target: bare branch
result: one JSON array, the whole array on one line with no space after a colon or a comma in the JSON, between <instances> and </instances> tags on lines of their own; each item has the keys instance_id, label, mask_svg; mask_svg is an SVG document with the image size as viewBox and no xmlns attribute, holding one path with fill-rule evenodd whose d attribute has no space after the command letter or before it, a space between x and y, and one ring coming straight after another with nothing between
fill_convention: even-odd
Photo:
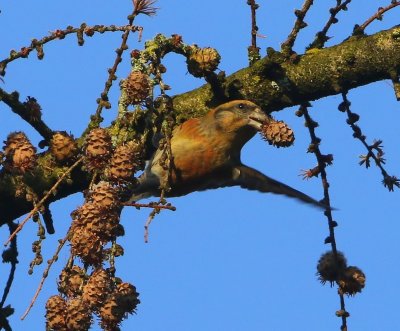
<instances>
[{"instance_id":1,"label":"bare branch","mask_svg":"<svg viewBox=\"0 0 400 331\"><path fill-rule=\"evenodd\" d=\"M322 30L317 33L316 34L314 41L307 47L308 49L313 48L322 48L329 39L327 35L328 30L329 30L332 25L338 23L337 15L340 11L344 11L347 10L347 5L352 1L350 0L345 0L342 4L342 0L337 0L337 5L334 7L330 8L329 12L331 14L327 22L323 28Z\"/></svg>"},{"instance_id":2,"label":"bare branch","mask_svg":"<svg viewBox=\"0 0 400 331\"><path fill-rule=\"evenodd\" d=\"M83 34L89 37L93 36L95 32L100 33L108 32L127 31L140 31L143 29L141 27L129 25L125 26L106 26L102 25L88 26L83 22L79 28L75 28L71 26L67 27L64 31L59 29L54 31L48 36L44 37L41 39L33 39L30 45L22 47L19 51L12 50L9 57L0 61L0 76L4 76L6 67L9 63L17 59L22 58L27 58L32 51L35 50L37 51L37 55L39 59L43 59L44 56L43 45L50 42L55 40L64 39L68 35L73 34L77 34L78 39L78 43L81 47L84 43Z\"/></svg>"},{"instance_id":3,"label":"bare branch","mask_svg":"<svg viewBox=\"0 0 400 331\"><path fill-rule=\"evenodd\" d=\"M21 320L24 320L27 315L28 315L30 311L37 299L43 287L45 281L48 276L50 269L54 262L58 261L58 256L61 250L67 241L69 237L70 233L70 229L64 239L59 240L59 244L55 253L52 258L48 261L48 265L46 269L45 269L43 273L42 278L34 295L28 307L24 313L21 317Z\"/></svg>"},{"instance_id":4,"label":"bare branch","mask_svg":"<svg viewBox=\"0 0 400 331\"><path fill-rule=\"evenodd\" d=\"M174 211L177 209L169 203L165 205L160 205L160 204L155 202L151 202L147 204L137 203L133 202L135 203L125 203L124 206L130 206L134 207L138 209L143 208L161 209L165 209L169 210Z\"/></svg>"},{"instance_id":5,"label":"bare branch","mask_svg":"<svg viewBox=\"0 0 400 331\"><path fill-rule=\"evenodd\" d=\"M394 176L390 176L387 172L383 166L385 163L383 148L381 140L375 140L370 146L366 141L366 136L362 132L360 127L355 124L359 119L359 114L353 113L350 109L351 104L347 97L347 92L342 93L343 102L338 106L339 110L346 113L348 118L347 123L353 131L353 137L359 140L367 150L367 155L361 155L359 164L364 165L368 168L370 165L370 157L374 160L376 165L380 170L383 177L382 183L389 191L393 191L395 186L400 188L400 182L398 178Z\"/></svg>"},{"instance_id":6,"label":"bare branch","mask_svg":"<svg viewBox=\"0 0 400 331\"><path fill-rule=\"evenodd\" d=\"M249 62L251 66L254 62L255 62L260 59L260 49L257 45L258 27L256 21L256 11L259 7L255 0L248 0L247 3L250 6L251 10L251 44L248 48L248 52Z\"/></svg>"},{"instance_id":7,"label":"bare branch","mask_svg":"<svg viewBox=\"0 0 400 331\"><path fill-rule=\"evenodd\" d=\"M91 129L99 126L102 121L101 113L103 108L110 109L111 105L108 99L108 94L114 82L117 78L116 73L119 65L122 61L122 56L124 52L128 49L127 42L131 31L139 31L139 39L141 38L142 28L133 26L134 19L139 12L144 13L140 11L140 7L143 11L150 10L151 4L155 1L149 0L134 0L134 10L132 14L128 16L129 23L126 27L130 28L125 30L123 35L120 47L116 51L116 57L113 65L108 71L109 74L104 87L103 91L100 96L97 100L98 105L95 114L92 118L87 128L85 133Z\"/></svg>"},{"instance_id":8,"label":"bare branch","mask_svg":"<svg viewBox=\"0 0 400 331\"><path fill-rule=\"evenodd\" d=\"M2 101L10 107L12 111L18 115L28 123L47 141L51 139L53 132L44 122L41 118L41 107L34 98L28 97L27 101L23 103L19 101L19 93L15 92L9 94L0 88L0 101Z\"/></svg>"},{"instance_id":9,"label":"bare branch","mask_svg":"<svg viewBox=\"0 0 400 331\"><path fill-rule=\"evenodd\" d=\"M281 48L282 52L287 56L290 56L292 52L292 48L298 35L299 31L307 26L307 24L304 20L305 17L308 11L313 4L313 0L305 0L301 9L302 10L295 10L295 14L297 18L295 24L286 41L282 43Z\"/></svg>"},{"instance_id":10,"label":"bare branch","mask_svg":"<svg viewBox=\"0 0 400 331\"><path fill-rule=\"evenodd\" d=\"M385 7L379 7L377 12L363 23L362 25L358 26L356 26L354 32L355 34L359 34L364 33L364 32L368 25L370 25L373 21L378 20L382 20L383 18L383 14L396 7L400 5L400 1L394 1L392 0L390 5L389 5Z\"/></svg>"},{"instance_id":11,"label":"bare branch","mask_svg":"<svg viewBox=\"0 0 400 331\"><path fill-rule=\"evenodd\" d=\"M11 264L11 268L10 272L3 294L2 299L0 303L0 307L1 309L4 305L8 295L13 282L16 269L16 265L18 262L17 238L14 238L11 243L10 247L2 253L3 263L9 263ZM9 223L9 230L11 235L14 230L15 230L16 226L14 223Z\"/></svg>"},{"instance_id":12,"label":"bare branch","mask_svg":"<svg viewBox=\"0 0 400 331\"><path fill-rule=\"evenodd\" d=\"M328 206L324 213L328 221L329 232L329 236L325 239L325 243L331 245L331 248L336 266L339 262L335 233L335 227L338 225L336 221L333 220L332 212L332 208L330 202L329 185L325 168L326 168L326 158L321 152L319 146L321 139L316 136L315 129L318 125L310 116L306 105L302 105L297 113L298 116L304 116L306 127L308 128L313 148L312 150L316 157L318 164L319 171L321 175L321 181L323 189L324 195L323 202ZM340 299L340 311L346 311L345 306L344 296L342 292L338 291ZM348 314L341 314L342 323L341 330L347 330L347 320Z\"/></svg>"}]
</instances>

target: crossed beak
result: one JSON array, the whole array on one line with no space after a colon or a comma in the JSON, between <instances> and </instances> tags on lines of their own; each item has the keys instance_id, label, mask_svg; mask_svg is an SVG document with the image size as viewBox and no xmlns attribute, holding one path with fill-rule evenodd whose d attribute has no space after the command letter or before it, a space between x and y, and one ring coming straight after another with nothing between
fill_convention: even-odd
<instances>
[{"instance_id":1,"label":"crossed beak","mask_svg":"<svg viewBox=\"0 0 400 331\"><path fill-rule=\"evenodd\" d=\"M270 117L259 108L255 108L251 114L249 116L249 125L253 127L258 131L260 131L263 125L269 122L270 121Z\"/></svg>"}]
</instances>

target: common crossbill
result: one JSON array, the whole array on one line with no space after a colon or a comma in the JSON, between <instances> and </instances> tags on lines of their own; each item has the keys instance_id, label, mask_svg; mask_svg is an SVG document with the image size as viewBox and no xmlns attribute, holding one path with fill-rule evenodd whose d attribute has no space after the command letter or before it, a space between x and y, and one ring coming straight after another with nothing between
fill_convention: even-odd
<instances>
[{"instance_id":1,"label":"common crossbill","mask_svg":"<svg viewBox=\"0 0 400 331\"><path fill-rule=\"evenodd\" d=\"M171 169L167 169L161 163L163 152L161 148L157 149L144 172L138 179L138 185L134 190L130 202L153 196L160 196L162 186L166 187L166 180L170 189L164 195L168 197L182 196L193 192L232 186L239 186L247 189L282 194L325 209L325 205L303 193L291 187L271 178L241 162L241 149L269 119L259 106L247 100L235 100L223 104L211 110L204 116L187 120L173 130L170 144L172 155Z\"/></svg>"}]
</instances>

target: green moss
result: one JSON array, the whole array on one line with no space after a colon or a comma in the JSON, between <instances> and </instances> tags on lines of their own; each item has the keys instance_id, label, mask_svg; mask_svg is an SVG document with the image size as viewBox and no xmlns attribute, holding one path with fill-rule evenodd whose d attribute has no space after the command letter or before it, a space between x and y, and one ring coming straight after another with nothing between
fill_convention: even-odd
<instances>
[{"instance_id":1,"label":"green moss","mask_svg":"<svg viewBox=\"0 0 400 331\"><path fill-rule=\"evenodd\" d=\"M212 103L210 99L212 95L211 87L207 84L195 90L195 93L191 92L189 98L186 93L173 97L173 104L176 116L177 123L180 123L189 118L198 117L203 115L216 105Z\"/></svg>"}]
</instances>

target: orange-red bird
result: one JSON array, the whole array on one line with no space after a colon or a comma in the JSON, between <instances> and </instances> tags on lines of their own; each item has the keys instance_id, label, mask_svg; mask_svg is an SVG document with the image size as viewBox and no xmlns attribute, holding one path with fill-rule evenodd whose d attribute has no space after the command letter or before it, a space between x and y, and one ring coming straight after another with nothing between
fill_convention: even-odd
<instances>
[{"instance_id":1,"label":"orange-red bird","mask_svg":"<svg viewBox=\"0 0 400 331\"><path fill-rule=\"evenodd\" d=\"M166 193L166 197L173 197L185 195L192 192L231 186L239 186L247 189L286 195L322 208L326 206L305 194L273 179L252 168L242 164L240 155L242 147L249 141L269 118L256 104L246 100L234 100L221 105L210 111L202 117L190 119L174 129L171 136L172 166L169 184L171 189ZM160 159L163 153L162 149L157 149L153 157L150 161L145 171L139 178L139 183L132 196L130 201L136 201L142 198L160 195L160 188L168 178L168 171L160 165Z\"/></svg>"}]
</instances>

